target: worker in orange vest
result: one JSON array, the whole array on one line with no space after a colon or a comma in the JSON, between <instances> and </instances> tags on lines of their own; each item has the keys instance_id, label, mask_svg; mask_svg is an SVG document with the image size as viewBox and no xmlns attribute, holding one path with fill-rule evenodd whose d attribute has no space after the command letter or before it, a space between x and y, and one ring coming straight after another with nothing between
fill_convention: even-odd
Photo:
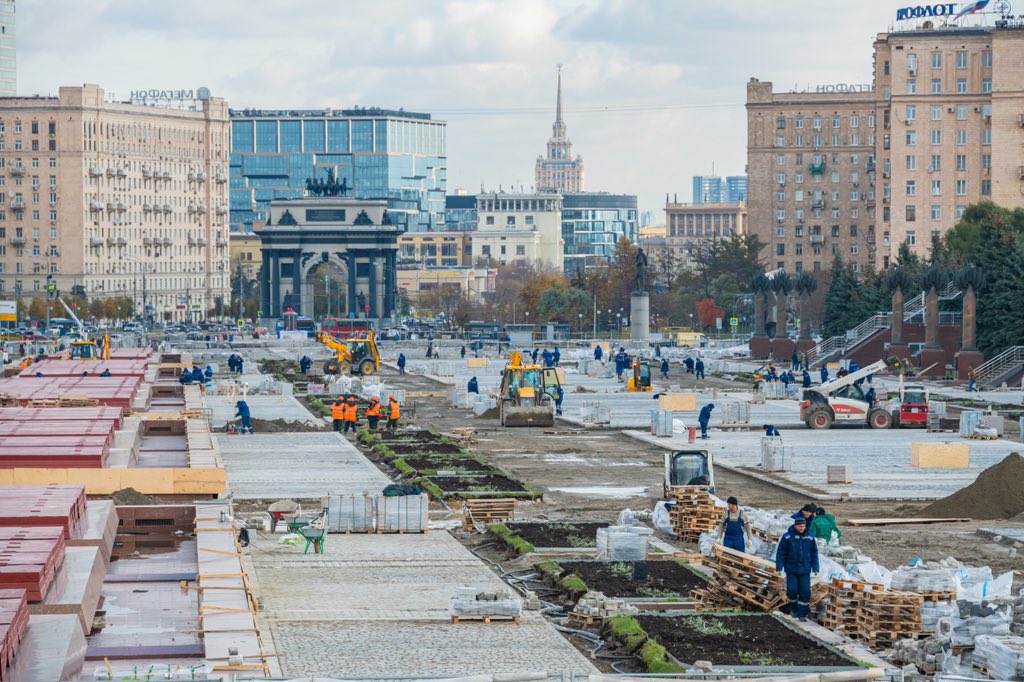
<instances>
[{"instance_id":1,"label":"worker in orange vest","mask_svg":"<svg viewBox=\"0 0 1024 682\"><path fill-rule=\"evenodd\" d=\"M383 407L375 395L371 400L370 404L365 413L368 423L368 428L371 432L376 431L376 427L382 416L382 409Z\"/></svg>"},{"instance_id":2,"label":"worker in orange vest","mask_svg":"<svg viewBox=\"0 0 1024 682\"><path fill-rule=\"evenodd\" d=\"M342 431L346 411L345 406L340 396L339 395L331 405L331 414L333 430L338 432Z\"/></svg>"},{"instance_id":3,"label":"worker in orange vest","mask_svg":"<svg viewBox=\"0 0 1024 682\"><path fill-rule=\"evenodd\" d=\"M350 396L347 402L344 406L344 433L347 433L351 429L353 433L357 431L358 408L357 406L355 396Z\"/></svg>"},{"instance_id":4,"label":"worker in orange vest","mask_svg":"<svg viewBox=\"0 0 1024 682\"><path fill-rule=\"evenodd\" d=\"M389 396L388 411L389 409L387 427L391 430L397 428L399 419L401 415L400 406L394 395Z\"/></svg>"}]
</instances>

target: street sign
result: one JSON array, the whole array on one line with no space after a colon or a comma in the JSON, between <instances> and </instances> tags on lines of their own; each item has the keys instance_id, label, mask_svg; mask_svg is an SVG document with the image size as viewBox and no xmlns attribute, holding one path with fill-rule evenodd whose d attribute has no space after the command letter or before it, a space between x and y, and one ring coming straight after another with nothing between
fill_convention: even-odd
<instances>
[{"instance_id":1,"label":"street sign","mask_svg":"<svg viewBox=\"0 0 1024 682\"><path fill-rule=\"evenodd\" d=\"M201 311L202 309L202 305L200 304L191 304L191 310L194 311Z\"/></svg>"},{"instance_id":2,"label":"street sign","mask_svg":"<svg viewBox=\"0 0 1024 682\"><path fill-rule=\"evenodd\" d=\"M16 321L17 316L16 311L16 301L0 301L0 321L7 321L12 322Z\"/></svg>"},{"instance_id":3,"label":"street sign","mask_svg":"<svg viewBox=\"0 0 1024 682\"><path fill-rule=\"evenodd\" d=\"M245 324L243 319L238 319L236 323L238 329L243 329Z\"/></svg>"},{"instance_id":4,"label":"street sign","mask_svg":"<svg viewBox=\"0 0 1024 682\"><path fill-rule=\"evenodd\" d=\"M179 310L183 310L187 307L183 304L179 304L176 304L176 309Z\"/></svg>"},{"instance_id":5,"label":"street sign","mask_svg":"<svg viewBox=\"0 0 1024 682\"><path fill-rule=\"evenodd\" d=\"M739 321L737 317L731 317L729 320L730 327L734 328L739 326L738 325Z\"/></svg>"},{"instance_id":6,"label":"street sign","mask_svg":"<svg viewBox=\"0 0 1024 682\"><path fill-rule=\"evenodd\" d=\"M257 311L257 319L261 319L262 317L262 313L261 311Z\"/></svg>"}]
</instances>

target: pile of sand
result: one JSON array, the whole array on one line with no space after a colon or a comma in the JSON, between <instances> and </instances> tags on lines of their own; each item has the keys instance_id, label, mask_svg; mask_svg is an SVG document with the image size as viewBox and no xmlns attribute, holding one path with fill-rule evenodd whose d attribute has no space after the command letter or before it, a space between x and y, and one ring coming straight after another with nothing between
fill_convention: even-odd
<instances>
[{"instance_id":1,"label":"pile of sand","mask_svg":"<svg viewBox=\"0 0 1024 682\"><path fill-rule=\"evenodd\" d=\"M164 503L160 498L144 494L131 487L115 491L110 495L116 506L160 505Z\"/></svg>"},{"instance_id":2,"label":"pile of sand","mask_svg":"<svg viewBox=\"0 0 1024 682\"><path fill-rule=\"evenodd\" d=\"M251 419L254 428L257 433L275 433L298 432L319 432L328 430L324 425L301 421L291 421L280 418L271 420L267 420L256 418ZM237 427L241 423L237 420L229 423ZM226 432L229 428L227 423L221 430Z\"/></svg>"},{"instance_id":3,"label":"pile of sand","mask_svg":"<svg viewBox=\"0 0 1024 682\"><path fill-rule=\"evenodd\" d=\"M1012 453L1003 460L982 472L974 483L945 498L939 500L920 510L916 515L920 517L969 517L975 519L1010 519L1019 515L1024 517L1024 458L1018 453Z\"/></svg>"}]
</instances>

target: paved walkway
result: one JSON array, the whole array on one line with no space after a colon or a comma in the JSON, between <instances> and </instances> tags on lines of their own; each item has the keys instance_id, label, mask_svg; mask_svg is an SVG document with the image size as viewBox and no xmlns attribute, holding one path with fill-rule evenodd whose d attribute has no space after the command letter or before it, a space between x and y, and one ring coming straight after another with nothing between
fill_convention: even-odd
<instances>
[{"instance_id":1,"label":"paved walkway","mask_svg":"<svg viewBox=\"0 0 1024 682\"><path fill-rule=\"evenodd\" d=\"M255 532L248 553L252 568L253 582L262 606L260 614L268 649L276 653L282 676L457 676L477 674L557 671L596 672L594 665L537 612L524 612L520 624L451 623L447 608L450 597L464 584L498 591L506 585L481 561L444 530L426 534L386 535L330 535L323 555L303 554L303 547L279 545L278 536ZM219 441L234 498L275 500L284 497L318 497L328 491L349 495L382 488L389 480L352 445L334 432L221 437Z\"/></svg>"},{"instance_id":2,"label":"paved walkway","mask_svg":"<svg viewBox=\"0 0 1024 682\"><path fill-rule=\"evenodd\" d=\"M227 470L229 488L234 499L318 499L328 493L349 493L360 494L364 491L378 492L392 481L340 435L334 432L225 435L217 435L222 459Z\"/></svg>"},{"instance_id":3,"label":"paved walkway","mask_svg":"<svg viewBox=\"0 0 1024 682\"><path fill-rule=\"evenodd\" d=\"M250 393L246 398L253 418L266 419L275 419L280 418L290 421L301 421L313 423L315 419L309 411L292 396L255 394ZM213 428L218 429L224 426L227 422L235 420L235 403L238 398L231 398L225 395L207 395L205 398L207 406L212 412L211 421Z\"/></svg>"}]
</instances>

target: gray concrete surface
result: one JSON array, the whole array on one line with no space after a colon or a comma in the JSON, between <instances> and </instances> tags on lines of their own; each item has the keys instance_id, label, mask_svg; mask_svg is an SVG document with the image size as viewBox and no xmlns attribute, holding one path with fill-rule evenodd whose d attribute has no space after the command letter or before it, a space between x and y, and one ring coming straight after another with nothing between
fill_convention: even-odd
<instances>
[{"instance_id":1,"label":"gray concrete surface","mask_svg":"<svg viewBox=\"0 0 1024 682\"><path fill-rule=\"evenodd\" d=\"M390 482L386 475L364 457L338 432L216 435L226 469L230 493L236 500L255 499L301 499L318 498L328 493L359 494L366 490L377 493ZM272 411L265 418L277 418Z\"/></svg>"},{"instance_id":2,"label":"gray concrete surface","mask_svg":"<svg viewBox=\"0 0 1024 682\"><path fill-rule=\"evenodd\" d=\"M291 421L314 422L313 415L291 395L267 395L250 393L245 399L250 408L252 418L269 419L280 418ZM222 428L227 422L235 420L235 403L239 398L233 398L226 395L206 395L205 400L208 408L212 410L211 425L216 429Z\"/></svg>"}]
</instances>

